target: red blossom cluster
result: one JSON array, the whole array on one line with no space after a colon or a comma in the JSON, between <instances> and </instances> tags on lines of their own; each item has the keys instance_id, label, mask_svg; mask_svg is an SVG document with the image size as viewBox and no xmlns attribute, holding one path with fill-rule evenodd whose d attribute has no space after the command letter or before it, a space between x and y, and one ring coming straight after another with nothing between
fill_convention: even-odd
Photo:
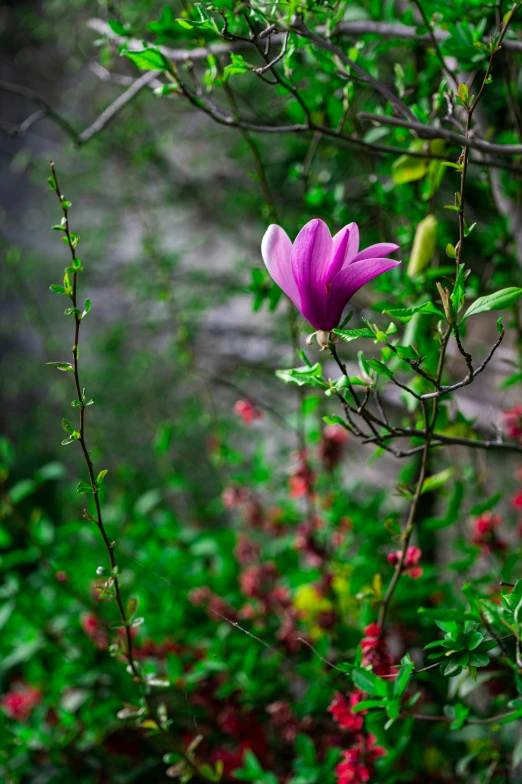
<instances>
[{"instance_id":1,"label":"red blossom cluster","mask_svg":"<svg viewBox=\"0 0 522 784\"><path fill-rule=\"evenodd\" d=\"M512 408L503 412L504 422L504 428L508 438L518 441L517 442L522 444L522 405L518 404Z\"/></svg>"},{"instance_id":2,"label":"red blossom cluster","mask_svg":"<svg viewBox=\"0 0 522 784\"><path fill-rule=\"evenodd\" d=\"M324 527L324 523L320 517L315 516L299 525L293 545L296 550L303 554L307 564L314 568L322 566L327 556L327 551L318 541L317 533Z\"/></svg>"},{"instance_id":3,"label":"red blossom cluster","mask_svg":"<svg viewBox=\"0 0 522 784\"><path fill-rule=\"evenodd\" d=\"M238 542L238 547L242 558L241 563L244 567L239 576L240 590L249 601L239 610L239 617L260 623L264 623L267 617L277 617L279 621L279 627L276 633L276 637L290 653L297 650L300 644L298 640L299 633L297 625L298 613L291 601L290 593L286 586L277 584L280 577L276 564L272 562L258 563L258 552L254 546L248 547L246 537L242 536ZM248 563L248 555L255 561L255 563Z\"/></svg>"},{"instance_id":4,"label":"red blossom cluster","mask_svg":"<svg viewBox=\"0 0 522 784\"><path fill-rule=\"evenodd\" d=\"M294 457L295 463L288 481L290 490L290 497L294 499L306 496L313 496L314 490L314 485L316 476L310 465L308 452L305 448L294 453Z\"/></svg>"},{"instance_id":5,"label":"red blossom cluster","mask_svg":"<svg viewBox=\"0 0 522 784\"><path fill-rule=\"evenodd\" d=\"M402 568L402 572L413 578L419 578L423 573L423 568L418 565L422 555L422 551L417 546L409 546L406 552L406 554ZM387 558L388 562L398 568L402 553L400 550L395 553L388 554Z\"/></svg>"},{"instance_id":6,"label":"red blossom cluster","mask_svg":"<svg viewBox=\"0 0 522 784\"><path fill-rule=\"evenodd\" d=\"M224 506L229 509L239 509L245 518L248 525L254 528L259 528L263 525L264 519L264 511L259 500L248 488L240 487L236 485L229 485L222 491L222 501Z\"/></svg>"},{"instance_id":7,"label":"red blossom cluster","mask_svg":"<svg viewBox=\"0 0 522 784\"><path fill-rule=\"evenodd\" d=\"M353 708L362 700L362 696L357 692L353 692L350 696L348 700L340 693L336 692L333 700L328 710L342 729L346 729L352 732L357 732L361 730L363 726L363 716L368 711L363 711L354 713Z\"/></svg>"},{"instance_id":8,"label":"red blossom cluster","mask_svg":"<svg viewBox=\"0 0 522 784\"><path fill-rule=\"evenodd\" d=\"M293 743L301 727L300 723L293 712L289 702L283 700L279 700L270 704L266 707L266 711L269 715L271 719L271 724L272 728L281 739L286 743Z\"/></svg>"},{"instance_id":9,"label":"red blossom cluster","mask_svg":"<svg viewBox=\"0 0 522 784\"><path fill-rule=\"evenodd\" d=\"M239 399L234 406L234 413L243 420L244 424L251 425L254 421L262 418L263 414L249 399Z\"/></svg>"},{"instance_id":10,"label":"red blossom cluster","mask_svg":"<svg viewBox=\"0 0 522 784\"><path fill-rule=\"evenodd\" d=\"M246 750L252 751L262 764L268 764L268 745L265 731L256 713L246 709L239 701L236 693L232 693L225 700L219 692L227 678L222 672L214 677L199 682L196 691L191 697L191 703L203 710L204 717L198 726L204 735L217 731L224 737L219 746L210 754L210 761L214 764L220 760L223 764L223 774L226 779L236 780L231 774L243 765L243 758ZM183 743L188 746L194 738L186 737Z\"/></svg>"},{"instance_id":11,"label":"red blossom cluster","mask_svg":"<svg viewBox=\"0 0 522 784\"><path fill-rule=\"evenodd\" d=\"M487 510L474 520L472 526L471 543L481 547L484 554L503 551L507 546L505 541L498 535L498 529L502 523L502 517Z\"/></svg>"},{"instance_id":12,"label":"red blossom cluster","mask_svg":"<svg viewBox=\"0 0 522 784\"><path fill-rule=\"evenodd\" d=\"M373 623L365 628L364 633L365 635L361 642L363 655L362 662L363 666L371 665L375 674L379 676L390 676L394 674L392 669L393 659L388 650L386 642L383 637L381 628L377 623Z\"/></svg>"},{"instance_id":13,"label":"red blossom cluster","mask_svg":"<svg viewBox=\"0 0 522 784\"><path fill-rule=\"evenodd\" d=\"M108 632L98 617L92 612L84 612L80 617L80 623L83 630L87 636L91 639L95 646L101 650L106 650L109 646Z\"/></svg>"},{"instance_id":14,"label":"red blossom cluster","mask_svg":"<svg viewBox=\"0 0 522 784\"><path fill-rule=\"evenodd\" d=\"M339 424L330 424L323 429L321 441L319 449L319 456L325 468L330 472L338 465L342 458L343 448L348 438L348 432Z\"/></svg>"},{"instance_id":15,"label":"red blossom cluster","mask_svg":"<svg viewBox=\"0 0 522 784\"><path fill-rule=\"evenodd\" d=\"M12 689L2 696L0 700L0 706L5 714L10 718L22 722L27 721L35 707L39 704L43 697L42 693L38 688L22 682L18 682L13 685Z\"/></svg>"},{"instance_id":16,"label":"red blossom cluster","mask_svg":"<svg viewBox=\"0 0 522 784\"><path fill-rule=\"evenodd\" d=\"M355 743L350 749L343 751L342 755L343 759L336 767L336 773L338 777L337 784L361 784L368 781L375 772L374 763L376 759L386 755L386 751L383 747L376 745L376 739L373 734L369 733L360 735Z\"/></svg>"},{"instance_id":17,"label":"red blossom cluster","mask_svg":"<svg viewBox=\"0 0 522 784\"><path fill-rule=\"evenodd\" d=\"M349 748L342 752L342 761L336 766L337 784L361 784L368 781L375 772L374 760L385 755L387 751L376 744L375 736L364 731L364 721L363 717L368 711L354 711L355 707L363 700L364 696L361 692L356 691L351 694L348 699L337 691L328 710L342 729L353 734L353 741ZM373 623L366 627L364 631L365 636L361 643L363 654L362 665L372 665L374 673L380 676L385 675L391 675L391 666L393 661L387 649L387 645L382 636L382 631L379 625Z\"/></svg>"}]
</instances>

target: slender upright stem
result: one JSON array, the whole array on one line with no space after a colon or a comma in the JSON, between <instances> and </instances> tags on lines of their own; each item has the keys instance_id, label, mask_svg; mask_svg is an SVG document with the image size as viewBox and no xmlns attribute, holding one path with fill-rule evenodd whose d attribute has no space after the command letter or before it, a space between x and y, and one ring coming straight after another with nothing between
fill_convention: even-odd
<instances>
[{"instance_id":1,"label":"slender upright stem","mask_svg":"<svg viewBox=\"0 0 522 784\"><path fill-rule=\"evenodd\" d=\"M167 730L159 716L146 684L141 674L134 656L132 633L132 624L124 607L118 575L119 571L115 555L115 542L110 541L104 525L97 481L93 463L87 445L85 433L86 416L84 395L80 381L79 360L79 348L80 328L82 320L78 307L78 271L72 274L72 290L69 296L72 302L74 319L73 372L79 410L79 428L77 440L81 446L93 495L95 516L86 513L87 517L95 523L101 535L108 556L110 567L110 575L107 581L108 588L113 587L114 596L125 638L125 648L124 655L128 665L128 669L134 680L140 685L148 716L153 722L169 748L180 755L191 772L209 781L214 779L205 774L179 746ZM69 228L68 205L61 191L54 163L51 163L52 178L64 217L62 224L72 258L72 268L76 268L77 260L75 239Z\"/></svg>"}]
</instances>

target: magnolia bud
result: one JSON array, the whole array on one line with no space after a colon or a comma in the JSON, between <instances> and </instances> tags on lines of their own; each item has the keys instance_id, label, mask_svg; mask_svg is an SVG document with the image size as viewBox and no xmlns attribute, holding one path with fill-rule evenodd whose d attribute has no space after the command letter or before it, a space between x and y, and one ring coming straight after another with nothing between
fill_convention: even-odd
<instances>
[{"instance_id":1,"label":"magnolia bud","mask_svg":"<svg viewBox=\"0 0 522 784\"><path fill-rule=\"evenodd\" d=\"M327 349L330 342L334 342L330 338L330 332L319 330L316 333L316 337L318 345L320 346L321 350Z\"/></svg>"},{"instance_id":2,"label":"magnolia bud","mask_svg":"<svg viewBox=\"0 0 522 784\"><path fill-rule=\"evenodd\" d=\"M429 215L418 224L410 257L407 273L410 278L422 272L429 263L436 249L437 229L438 222L433 215Z\"/></svg>"}]
</instances>

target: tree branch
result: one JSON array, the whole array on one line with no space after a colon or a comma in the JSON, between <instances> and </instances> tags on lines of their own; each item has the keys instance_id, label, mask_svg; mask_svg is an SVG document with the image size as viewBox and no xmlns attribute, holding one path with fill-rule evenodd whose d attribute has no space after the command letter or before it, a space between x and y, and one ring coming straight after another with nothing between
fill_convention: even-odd
<instances>
[{"instance_id":1,"label":"tree branch","mask_svg":"<svg viewBox=\"0 0 522 784\"><path fill-rule=\"evenodd\" d=\"M522 154L522 144L497 144L476 138L464 136L453 131L439 127L426 125L416 120L408 121L396 117L392 117L365 112L359 112L358 117L375 123L379 125L389 125L408 129L413 131L422 138L433 139L443 139L452 144L490 154L511 155Z\"/></svg>"}]
</instances>

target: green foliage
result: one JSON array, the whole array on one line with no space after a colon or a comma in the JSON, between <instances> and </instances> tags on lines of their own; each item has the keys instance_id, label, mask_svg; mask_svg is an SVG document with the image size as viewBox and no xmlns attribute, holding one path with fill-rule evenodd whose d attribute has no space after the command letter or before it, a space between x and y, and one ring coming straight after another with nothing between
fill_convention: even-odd
<instances>
[{"instance_id":1,"label":"green foliage","mask_svg":"<svg viewBox=\"0 0 522 784\"><path fill-rule=\"evenodd\" d=\"M472 149L478 144L521 144L517 49L522 22L513 10L498 29L500 9L480 2L424 0L421 6L380 3L159 3L141 0L110 5L107 17L85 1L43 0L36 9L28 3L8 4L2 36L25 86L37 94L33 108L26 88L6 104L6 151L14 151L6 176L11 200L1 215L6 282L0 326L6 364L3 404L6 438L0 439L0 779L17 784L113 781L118 784L200 780L338 784L344 752L365 748L365 777L380 784L422 780L497 784L519 776L522 752L515 730L522 716L519 494L521 352L519 234L514 218L521 196L518 155ZM306 222L320 216L334 233L353 221L360 226L360 249L382 241L398 243L403 264L355 293L346 320L301 351L308 327L262 265L259 244L268 223L280 223L293 239ZM358 730L343 728L330 708L337 694L348 701L347 714ZM50 146L60 171L46 181ZM31 702L26 714L13 713L12 698ZM141 71L154 71L153 82L134 88ZM129 636L136 656L129 672ZM467 119L468 155L461 145ZM502 338L501 354L487 353Z\"/></svg>"}]
</instances>

